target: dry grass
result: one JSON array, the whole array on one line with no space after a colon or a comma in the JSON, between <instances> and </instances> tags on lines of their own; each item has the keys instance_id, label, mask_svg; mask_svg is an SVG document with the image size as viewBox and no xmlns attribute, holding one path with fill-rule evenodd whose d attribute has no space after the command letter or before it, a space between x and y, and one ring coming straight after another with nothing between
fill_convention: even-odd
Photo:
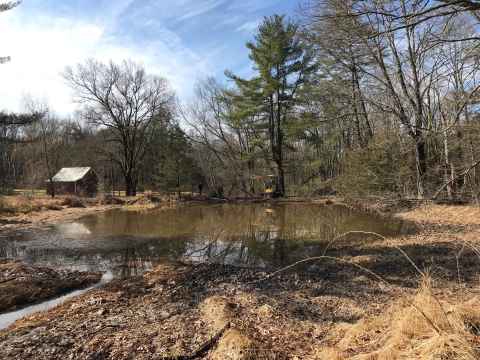
<instances>
[{"instance_id":1,"label":"dry grass","mask_svg":"<svg viewBox=\"0 0 480 360\"><path fill-rule=\"evenodd\" d=\"M23 189L15 189L13 190L16 194L21 195L25 195L29 194L34 197L46 197L46 190L41 190Z\"/></svg>"},{"instance_id":2,"label":"dry grass","mask_svg":"<svg viewBox=\"0 0 480 360\"><path fill-rule=\"evenodd\" d=\"M155 204L132 204L130 205L126 205L121 208L121 210L128 211L139 211L139 212L151 210L157 207L156 206Z\"/></svg>"},{"instance_id":3,"label":"dry grass","mask_svg":"<svg viewBox=\"0 0 480 360\"><path fill-rule=\"evenodd\" d=\"M414 221L427 222L446 225L445 224L460 226L479 225L478 219L480 218L480 207L467 206L439 205L431 203L426 203L421 206L410 211L397 214L397 216L407 220Z\"/></svg>"},{"instance_id":4,"label":"dry grass","mask_svg":"<svg viewBox=\"0 0 480 360\"><path fill-rule=\"evenodd\" d=\"M214 296L205 300L203 304L202 310L205 317L212 328L214 332L218 332L225 328L229 322L231 317L231 313L228 307L227 299L219 296Z\"/></svg>"},{"instance_id":5,"label":"dry grass","mask_svg":"<svg viewBox=\"0 0 480 360\"><path fill-rule=\"evenodd\" d=\"M38 204L38 201L32 199L25 196L19 195L16 195L12 196L5 196L1 198L4 205L7 206L29 205L33 203Z\"/></svg>"},{"instance_id":6,"label":"dry grass","mask_svg":"<svg viewBox=\"0 0 480 360\"><path fill-rule=\"evenodd\" d=\"M7 213L11 213L13 214L18 213L23 214L27 214L33 211L39 211L42 207L43 203L21 195L17 195L13 196L6 196L1 198L0 203L0 212Z\"/></svg>"},{"instance_id":7,"label":"dry grass","mask_svg":"<svg viewBox=\"0 0 480 360\"><path fill-rule=\"evenodd\" d=\"M63 209L63 208L60 204L56 202L53 202L48 204L44 207L49 210L53 210L58 211Z\"/></svg>"},{"instance_id":8,"label":"dry grass","mask_svg":"<svg viewBox=\"0 0 480 360\"><path fill-rule=\"evenodd\" d=\"M413 299L402 299L398 302L384 314L378 317L363 320L352 327L338 344L336 355L341 359L346 357L357 360L380 360L403 359L434 360L443 359L468 360L480 360L480 298L476 297L467 303L462 303L450 306L447 311L432 293L432 279L426 274L421 289Z\"/></svg>"}]
</instances>

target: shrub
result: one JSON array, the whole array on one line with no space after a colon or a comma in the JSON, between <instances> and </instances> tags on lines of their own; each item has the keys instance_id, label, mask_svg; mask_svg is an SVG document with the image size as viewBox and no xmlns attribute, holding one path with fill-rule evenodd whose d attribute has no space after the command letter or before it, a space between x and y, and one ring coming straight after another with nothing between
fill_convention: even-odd
<instances>
[{"instance_id":1,"label":"shrub","mask_svg":"<svg viewBox=\"0 0 480 360\"><path fill-rule=\"evenodd\" d=\"M412 164L416 163L407 149L407 145L395 138L390 138L384 134L373 137L368 148L362 149L354 149L346 151L341 160L341 164L342 172L335 183L338 191L340 195L352 199L360 199L365 200L379 198L393 198L409 196L415 187L415 183L412 177Z\"/></svg>"},{"instance_id":2,"label":"shrub","mask_svg":"<svg viewBox=\"0 0 480 360\"><path fill-rule=\"evenodd\" d=\"M161 202L161 201L160 197L159 197L153 193L149 193L148 192L147 197L151 202Z\"/></svg>"},{"instance_id":3,"label":"shrub","mask_svg":"<svg viewBox=\"0 0 480 360\"><path fill-rule=\"evenodd\" d=\"M73 207L85 207L85 205L74 195L64 195L61 200L61 204L66 206Z\"/></svg>"},{"instance_id":4,"label":"shrub","mask_svg":"<svg viewBox=\"0 0 480 360\"><path fill-rule=\"evenodd\" d=\"M66 196L62 196L60 201L61 205L68 206L70 206L73 202L77 201L77 197L74 195L64 195Z\"/></svg>"},{"instance_id":5,"label":"shrub","mask_svg":"<svg viewBox=\"0 0 480 360\"><path fill-rule=\"evenodd\" d=\"M62 210L62 206L57 203L50 203L45 206L48 210Z\"/></svg>"}]
</instances>

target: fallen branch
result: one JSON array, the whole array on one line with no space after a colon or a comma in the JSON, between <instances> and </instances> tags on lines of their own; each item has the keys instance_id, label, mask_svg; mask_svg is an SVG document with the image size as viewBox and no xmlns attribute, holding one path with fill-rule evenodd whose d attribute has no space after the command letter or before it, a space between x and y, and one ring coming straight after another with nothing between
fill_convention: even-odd
<instances>
[{"instance_id":1,"label":"fallen branch","mask_svg":"<svg viewBox=\"0 0 480 360\"><path fill-rule=\"evenodd\" d=\"M196 359L198 358L210 349L218 340L225 331L227 329L230 327L230 321L228 321L223 328L220 329L211 339L206 341L196 350L186 357L188 359Z\"/></svg>"},{"instance_id":2,"label":"fallen branch","mask_svg":"<svg viewBox=\"0 0 480 360\"><path fill-rule=\"evenodd\" d=\"M218 340L225 331L225 330L229 328L231 324L229 320L223 328L222 328L211 338L202 343L196 350L187 355L174 356L170 356L162 357L162 359L167 360L186 360L197 359L201 356L206 352L212 348L212 347Z\"/></svg>"},{"instance_id":3,"label":"fallen branch","mask_svg":"<svg viewBox=\"0 0 480 360\"><path fill-rule=\"evenodd\" d=\"M10 281L15 279L15 277L11 277L9 278L8 278L0 280L0 284Z\"/></svg>"}]
</instances>

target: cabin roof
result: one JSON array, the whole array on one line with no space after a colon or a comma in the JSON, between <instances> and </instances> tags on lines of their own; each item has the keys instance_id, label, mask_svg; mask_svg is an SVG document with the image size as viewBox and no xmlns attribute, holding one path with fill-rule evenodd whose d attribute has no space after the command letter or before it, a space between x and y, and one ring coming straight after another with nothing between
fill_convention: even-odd
<instances>
[{"instance_id":1,"label":"cabin roof","mask_svg":"<svg viewBox=\"0 0 480 360\"><path fill-rule=\"evenodd\" d=\"M52 179L52 181L57 182L74 182L79 180L83 178L88 172L91 168L92 167L65 167L67 168L62 168Z\"/></svg>"}]
</instances>

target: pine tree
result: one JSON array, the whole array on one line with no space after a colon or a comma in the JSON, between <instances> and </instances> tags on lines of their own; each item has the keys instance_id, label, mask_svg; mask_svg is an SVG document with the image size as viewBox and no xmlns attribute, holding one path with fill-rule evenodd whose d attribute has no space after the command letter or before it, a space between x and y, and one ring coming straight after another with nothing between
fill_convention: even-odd
<instances>
[{"instance_id":1,"label":"pine tree","mask_svg":"<svg viewBox=\"0 0 480 360\"><path fill-rule=\"evenodd\" d=\"M276 166L282 193L285 189L284 174L284 158L285 136L284 125L295 117L294 112L295 106L301 102L299 94L302 87L308 80L309 75L314 69L310 54L299 36L299 26L295 22L285 19L285 15L280 16L276 14L270 17L265 17L258 30L253 42L247 42L246 46L251 50L249 57L254 63L253 69L258 71L258 75L248 80L240 78L227 70L226 76L234 81L239 89L239 94L236 98L236 109L232 116L238 118L259 117L267 135L266 138L269 143L271 159Z\"/></svg>"},{"instance_id":2,"label":"pine tree","mask_svg":"<svg viewBox=\"0 0 480 360\"><path fill-rule=\"evenodd\" d=\"M156 174L153 176L157 183L159 190L163 192L171 192L174 188L177 192L179 197L181 196L181 188L193 183L197 180L198 174L193 159L193 152L192 147L185 133L178 124L174 124L168 128L164 141L162 154L155 168Z\"/></svg>"}]
</instances>

